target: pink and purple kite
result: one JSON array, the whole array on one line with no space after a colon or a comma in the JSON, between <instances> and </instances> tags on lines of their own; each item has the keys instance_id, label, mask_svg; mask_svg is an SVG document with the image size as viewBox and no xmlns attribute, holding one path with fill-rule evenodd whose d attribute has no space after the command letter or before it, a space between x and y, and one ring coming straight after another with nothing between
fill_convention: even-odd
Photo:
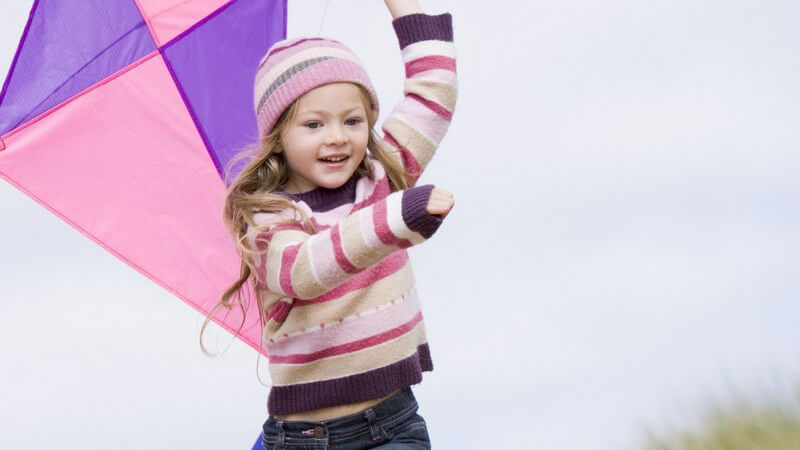
<instances>
[{"instance_id":1,"label":"pink and purple kite","mask_svg":"<svg viewBox=\"0 0 800 450\"><path fill-rule=\"evenodd\" d=\"M241 146L257 138L252 92L256 65L272 43L286 37L287 0L35 0L20 42L0 94L0 176L91 239L205 315L238 276L241 261L221 220L224 191L223 168ZM259 350L260 328L255 304L250 304L239 338ZM214 320L234 334L241 324L241 314L235 310Z\"/></svg>"}]
</instances>

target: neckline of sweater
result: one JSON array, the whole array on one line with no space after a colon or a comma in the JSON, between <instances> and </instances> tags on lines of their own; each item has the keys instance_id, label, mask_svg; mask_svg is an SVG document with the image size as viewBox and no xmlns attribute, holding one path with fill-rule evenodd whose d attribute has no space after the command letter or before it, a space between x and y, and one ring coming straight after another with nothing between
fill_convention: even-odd
<instances>
[{"instance_id":1,"label":"neckline of sweater","mask_svg":"<svg viewBox=\"0 0 800 450\"><path fill-rule=\"evenodd\" d=\"M317 211L324 212L345 204L354 202L357 182L360 177L356 171L343 185L336 188L327 188L320 186L308 191L300 193L276 192L294 201L302 201L307 204L312 211Z\"/></svg>"}]
</instances>

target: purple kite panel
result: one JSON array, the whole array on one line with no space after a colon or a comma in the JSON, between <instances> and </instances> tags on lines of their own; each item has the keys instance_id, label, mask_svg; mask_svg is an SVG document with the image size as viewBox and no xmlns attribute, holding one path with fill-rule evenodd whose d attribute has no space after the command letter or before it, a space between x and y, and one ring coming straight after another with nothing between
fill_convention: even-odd
<instances>
[{"instance_id":1,"label":"purple kite panel","mask_svg":"<svg viewBox=\"0 0 800 450\"><path fill-rule=\"evenodd\" d=\"M80 0L37 0L32 7L26 27L0 95L0 134L4 134L55 106L74 95L155 50L155 45L145 23L134 1Z\"/></svg>"},{"instance_id":2,"label":"purple kite panel","mask_svg":"<svg viewBox=\"0 0 800 450\"><path fill-rule=\"evenodd\" d=\"M253 83L258 62L271 45L286 36L287 0L270 0L248 1L239 0L227 4L165 45L162 53L198 128L221 177L228 161L243 145L257 139L257 129L253 101ZM231 171L232 178L246 162L241 163Z\"/></svg>"}]
</instances>

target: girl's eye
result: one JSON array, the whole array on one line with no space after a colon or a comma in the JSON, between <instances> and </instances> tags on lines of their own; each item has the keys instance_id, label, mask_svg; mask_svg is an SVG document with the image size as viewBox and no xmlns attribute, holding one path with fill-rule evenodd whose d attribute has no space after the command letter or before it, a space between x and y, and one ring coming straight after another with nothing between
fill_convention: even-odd
<instances>
[{"instance_id":1,"label":"girl's eye","mask_svg":"<svg viewBox=\"0 0 800 450\"><path fill-rule=\"evenodd\" d=\"M321 123L317 122L310 122L303 125L311 129L317 129L318 127L311 125L321 125ZM347 122L351 122L351 125L356 125L361 122L361 118L350 118L352 119L347 119L346 123Z\"/></svg>"}]
</instances>

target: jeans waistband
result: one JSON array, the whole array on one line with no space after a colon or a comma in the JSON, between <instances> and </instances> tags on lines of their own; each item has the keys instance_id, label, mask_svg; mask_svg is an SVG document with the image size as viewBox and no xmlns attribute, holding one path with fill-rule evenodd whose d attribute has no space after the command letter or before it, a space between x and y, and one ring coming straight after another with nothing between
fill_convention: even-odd
<instances>
[{"instance_id":1,"label":"jeans waistband","mask_svg":"<svg viewBox=\"0 0 800 450\"><path fill-rule=\"evenodd\" d=\"M287 431L297 431L306 430L311 425L323 425L330 429L344 429L361 426L365 424L370 424L374 422L382 422L388 419L394 419L400 415L406 415L417 410L418 406L410 386L406 386L392 396L373 406L362 411L338 418L321 421L281 421L271 416L268 418L267 423L273 423L282 422L282 428Z\"/></svg>"}]
</instances>

